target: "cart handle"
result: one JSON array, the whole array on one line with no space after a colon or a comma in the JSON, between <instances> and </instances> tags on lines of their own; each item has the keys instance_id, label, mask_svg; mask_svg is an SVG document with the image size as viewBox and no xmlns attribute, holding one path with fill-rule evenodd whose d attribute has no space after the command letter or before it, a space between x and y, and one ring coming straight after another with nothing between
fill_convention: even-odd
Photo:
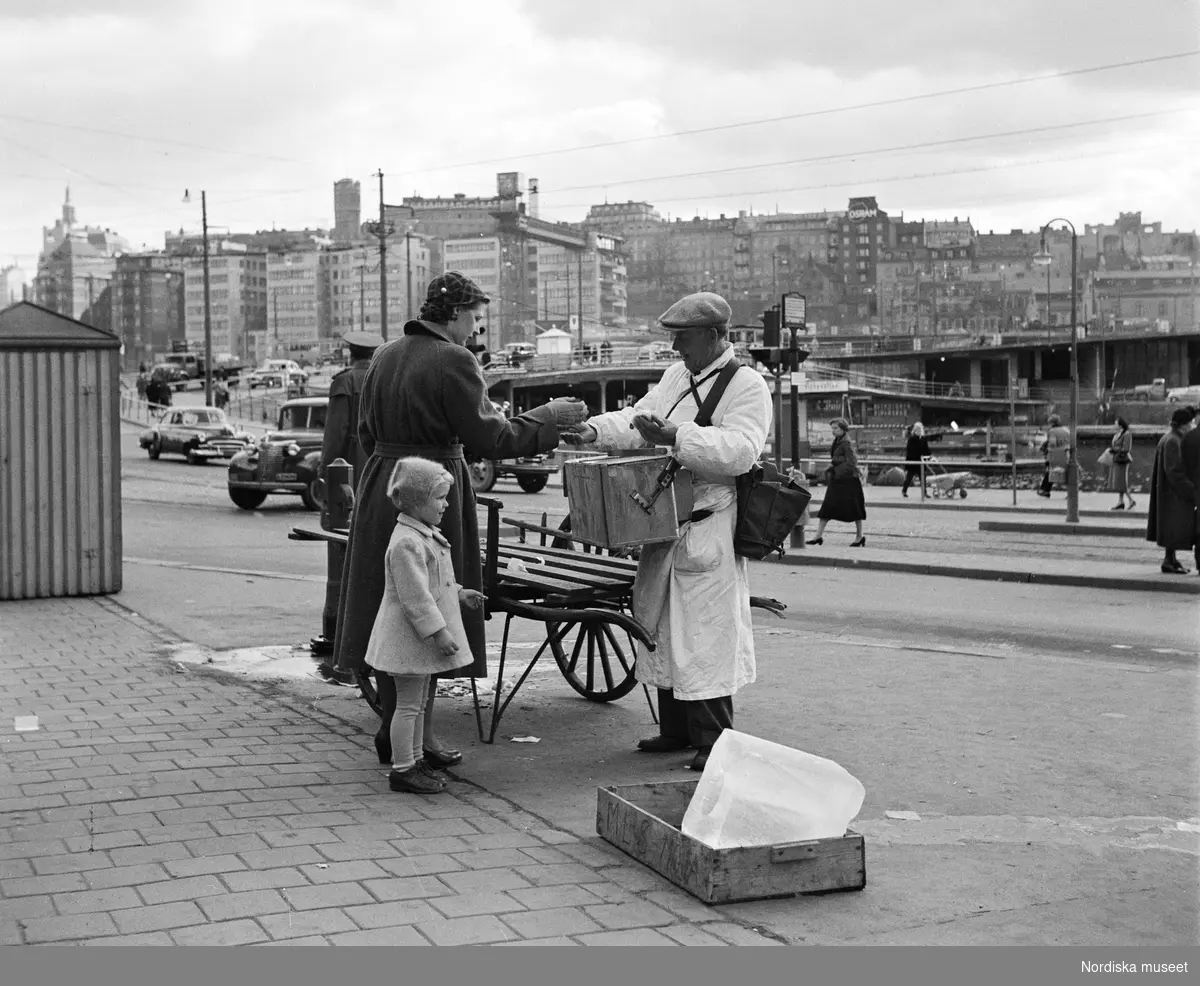
<instances>
[{"instance_id":1,"label":"cart handle","mask_svg":"<svg viewBox=\"0 0 1200 986\"><path fill-rule=\"evenodd\" d=\"M502 596L489 598L489 606L517 616L548 624L572 622L587 623L609 623L620 627L651 649L655 649L655 642L643 625L634 618L615 610L591 608L576 609L553 607L522 602Z\"/></svg>"}]
</instances>

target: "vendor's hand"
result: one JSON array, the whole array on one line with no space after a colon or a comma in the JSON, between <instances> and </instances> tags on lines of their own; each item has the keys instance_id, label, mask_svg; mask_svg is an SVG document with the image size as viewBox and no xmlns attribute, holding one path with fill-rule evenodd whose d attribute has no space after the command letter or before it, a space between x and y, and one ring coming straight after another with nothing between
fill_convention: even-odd
<instances>
[{"instance_id":1,"label":"vendor's hand","mask_svg":"<svg viewBox=\"0 0 1200 986\"><path fill-rule=\"evenodd\" d=\"M486 600L486 596L482 592L472 589L460 588L458 592L460 604L464 607L471 610L477 610L481 608Z\"/></svg>"},{"instance_id":2,"label":"vendor's hand","mask_svg":"<svg viewBox=\"0 0 1200 986\"><path fill-rule=\"evenodd\" d=\"M594 426L586 423L582 423L566 431L560 432L560 436L564 442L570 445L580 445L594 443L598 438L598 433Z\"/></svg>"},{"instance_id":3,"label":"vendor's hand","mask_svg":"<svg viewBox=\"0 0 1200 986\"><path fill-rule=\"evenodd\" d=\"M631 428L636 429L644 440L655 445L674 446L678 427L652 413L638 413L632 420Z\"/></svg>"},{"instance_id":4,"label":"vendor's hand","mask_svg":"<svg viewBox=\"0 0 1200 986\"><path fill-rule=\"evenodd\" d=\"M433 635L433 642L443 657L451 657L458 653L459 648L453 637L447 628L444 627Z\"/></svg>"},{"instance_id":5,"label":"vendor's hand","mask_svg":"<svg viewBox=\"0 0 1200 986\"><path fill-rule=\"evenodd\" d=\"M580 424L586 420L589 415L589 410L587 404L580 400L572 398L556 398L547 404L554 416L555 425L560 429L570 428Z\"/></svg>"}]
</instances>

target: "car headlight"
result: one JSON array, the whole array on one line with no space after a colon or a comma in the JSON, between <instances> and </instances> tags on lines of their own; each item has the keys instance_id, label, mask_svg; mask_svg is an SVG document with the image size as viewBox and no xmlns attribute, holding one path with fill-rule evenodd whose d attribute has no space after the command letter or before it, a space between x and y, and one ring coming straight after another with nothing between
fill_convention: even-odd
<instances>
[{"instance_id":1,"label":"car headlight","mask_svg":"<svg viewBox=\"0 0 1200 986\"><path fill-rule=\"evenodd\" d=\"M295 444L290 444L286 450L286 454L290 457L294 458L299 455L301 450L299 445Z\"/></svg>"}]
</instances>

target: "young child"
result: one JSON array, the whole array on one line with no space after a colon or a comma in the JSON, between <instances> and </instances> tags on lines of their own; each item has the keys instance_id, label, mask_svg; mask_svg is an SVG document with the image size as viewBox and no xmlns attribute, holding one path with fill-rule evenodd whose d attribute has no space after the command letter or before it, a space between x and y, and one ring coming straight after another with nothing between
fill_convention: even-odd
<instances>
[{"instance_id":1,"label":"young child","mask_svg":"<svg viewBox=\"0 0 1200 986\"><path fill-rule=\"evenodd\" d=\"M484 604L484 594L456 585L448 540L436 529L445 511L453 478L441 465L420 457L399 459L389 480L388 495L400 513L386 552L385 592L372 629L365 660L368 666L390 674L396 683L397 703L390 730L393 766L388 779L391 790L428 794L445 791L445 781L426 765L421 755L425 703L432 674L443 673L471 663L472 659L459 606L475 609Z\"/></svg>"}]
</instances>

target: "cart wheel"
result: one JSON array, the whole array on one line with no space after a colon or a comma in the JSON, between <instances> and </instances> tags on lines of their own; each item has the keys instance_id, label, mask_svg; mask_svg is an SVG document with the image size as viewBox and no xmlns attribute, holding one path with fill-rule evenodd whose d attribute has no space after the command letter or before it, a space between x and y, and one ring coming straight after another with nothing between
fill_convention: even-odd
<instances>
[{"instance_id":1,"label":"cart wheel","mask_svg":"<svg viewBox=\"0 0 1200 986\"><path fill-rule=\"evenodd\" d=\"M552 653L568 684L581 695L593 702L608 702L621 698L636 687L635 668L636 657L632 639L622 631L616 631L608 623L597 621L582 623L548 624L547 629ZM618 633L626 639L623 645L618 638Z\"/></svg>"},{"instance_id":2,"label":"cart wheel","mask_svg":"<svg viewBox=\"0 0 1200 986\"><path fill-rule=\"evenodd\" d=\"M362 696L372 710L382 718L382 706L376 689L372 671L368 666L356 671L357 682Z\"/></svg>"},{"instance_id":3,"label":"cart wheel","mask_svg":"<svg viewBox=\"0 0 1200 986\"><path fill-rule=\"evenodd\" d=\"M960 488L959 492L960 498L965 499L968 495L968 491L964 488Z\"/></svg>"}]
</instances>

